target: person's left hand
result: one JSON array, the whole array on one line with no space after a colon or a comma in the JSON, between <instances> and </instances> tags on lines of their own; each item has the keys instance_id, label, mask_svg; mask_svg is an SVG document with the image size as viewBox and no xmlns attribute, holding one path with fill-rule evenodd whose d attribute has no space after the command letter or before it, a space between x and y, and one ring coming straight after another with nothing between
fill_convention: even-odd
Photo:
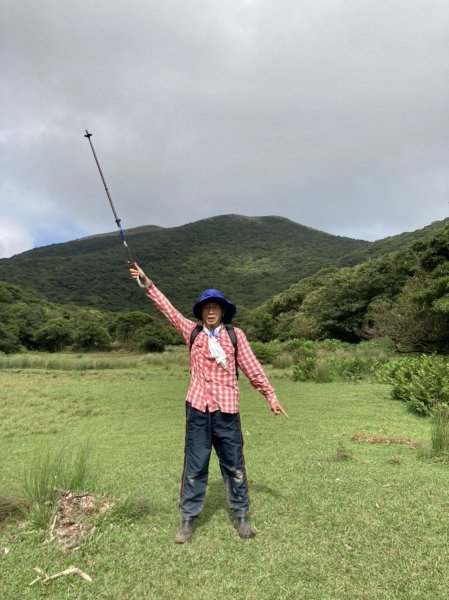
<instances>
[{"instance_id":1,"label":"person's left hand","mask_svg":"<svg viewBox=\"0 0 449 600\"><path fill-rule=\"evenodd\" d=\"M272 413L273 411L275 415L283 414L286 418L289 418L286 412L283 408L279 402L276 402L272 404L271 407Z\"/></svg>"}]
</instances>

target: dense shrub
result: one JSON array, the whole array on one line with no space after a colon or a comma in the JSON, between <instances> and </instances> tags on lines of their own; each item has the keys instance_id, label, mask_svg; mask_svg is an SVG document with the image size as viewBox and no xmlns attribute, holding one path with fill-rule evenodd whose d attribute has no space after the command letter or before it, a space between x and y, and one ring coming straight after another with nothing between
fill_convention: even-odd
<instances>
[{"instance_id":1,"label":"dense shrub","mask_svg":"<svg viewBox=\"0 0 449 600\"><path fill-rule=\"evenodd\" d=\"M49 320L38 329L34 335L34 339L39 349L45 350L49 352L56 352L71 344L73 339L70 321L62 317L58 317Z\"/></svg>"},{"instance_id":2,"label":"dense shrub","mask_svg":"<svg viewBox=\"0 0 449 600\"><path fill-rule=\"evenodd\" d=\"M315 342L308 340L290 340L292 341L287 341L283 344L283 348L287 351L291 352L295 358L295 362L299 362L307 358L315 357L317 353L317 345Z\"/></svg>"},{"instance_id":3,"label":"dense shrub","mask_svg":"<svg viewBox=\"0 0 449 600\"><path fill-rule=\"evenodd\" d=\"M296 381L312 381L320 383L328 382L337 380L346 381L355 381L370 377L378 366L379 362L373 359L363 358L355 356L343 357L334 357L307 357L295 366L293 372L293 379Z\"/></svg>"},{"instance_id":4,"label":"dense shrub","mask_svg":"<svg viewBox=\"0 0 449 600\"><path fill-rule=\"evenodd\" d=\"M396 359L391 361L377 371L377 375L380 381L392 384L392 398L405 402L410 409L419 414L424 415L430 415L436 406L442 404L449 404L449 364L446 357L434 355L423 355L419 357Z\"/></svg>"},{"instance_id":5,"label":"dense shrub","mask_svg":"<svg viewBox=\"0 0 449 600\"><path fill-rule=\"evenodd\" d=\"M97 350L106 349L110 347L112 340L106 328L98 323L94 322L87 322L80 325L74 333L74 342L77 348L84 350Z\"/></svg>"},{"instance_id":6,"label":"dense shrub","mask_svg":"<svg viewBox=\"0 0 449 600\"><path fill-rule=\"evenodd\" d=\"M138 348L146 352L163 352L165 349L165 340L163 334L155 329L149 325L139 330L136 335L136 340L138 344Z\"/></svg>"},{"instance_id":7,"label":"dense shrub","mask_svg":"<svg viewBox=\"0 0 449 600\"><path fill-rule=\"evenodd\" d=\"M295 359L294 380L311 380L320 382L338 380L356 380L372 376L379 366L391 357L391 353L386 351L384 347L370 347L372 343L367 343L363 346L346 343L335 340L324 340L315 342L305 341L299 346L294 346L293 355ZM282 352L286 353L289 343L282 344Z\"/></svg>"},{"instance_id":8,"label":"dense shrub","mask_svg":"<svg viewBox=\"0 0 449 600\"><path fill-rule=\"evenodd\" d=\"M336 379L351 380L353 381L362 379L372 375L373 371L378 367L378 361L371 358L365 358L357 356L346 357L330 359L330 369Z\"/></svg>"},{"instance_id":9,"label":"dense shrub","mask_svg":"<svg viewBox=\"0 0 449 600\"><path fill-rule=\"evenodd\" d=\"M258 359L261 363L270 363L281 353L282 347L280 342L276 341L266 343L260 342L252 342L251 347L254 353Z\"/></svg>"},{"instance_id":10,"label":"dense shrub","mask_svg":"<svg viewBox=\"0 0 449 600\"><path fill-rule=\"evenodd\" d=\"M286 351L282 351L281 353L276 356L272 359L271 363L275 368L280 369L286 369L293 366L295 363L295 357L290 353Z\"/></svg>"},{"instance_id":11,"label":"dense shrub","mask_svg":"<svg viewBox=\"0 0 449 600\"><path fill-rule=\"evenodd\" d=\"M9 329L1 325L0 326L0 352L7 354L10 354L20 352L24 349L21 344L17 332L13 329Z\"/></svg>"},{"instance_id":12,"label":"dense shrub","mask_svg":"<svg viewBox=\"0 0 449 600\"><path fill-rule=\"evenodd\" d=\"M317 371L317 358L314 356L310 356L305 358L299 363L294 367L293 376L294 381L302 381L315 380L316 375Z\"/></svg>"},{"instance_id":13,"label":"dense shrub","mask_svg":"<svg viewBox=\"0 0 449 600\"><path fill-rule=\"evenodd\" d=\"M311 381L321 383L331 382L333 379L333 375L329 367L328 361L316 358L317 357L307 357L295 366L293 372L293 379L296 381Z\"/></svg>"}]
</instances>

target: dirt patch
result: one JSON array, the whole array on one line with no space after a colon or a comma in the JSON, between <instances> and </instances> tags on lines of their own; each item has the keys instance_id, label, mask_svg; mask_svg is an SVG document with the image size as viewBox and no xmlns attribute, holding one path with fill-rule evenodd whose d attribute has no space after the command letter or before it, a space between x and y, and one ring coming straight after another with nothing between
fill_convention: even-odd
<instances>
[{"instance_id":1,"label":"dirt patch","mask_svg":"<svg viewBox=\"0 0 449 600\"><path fill-rule=\"evenodd\" d=\"M93 522L95 518L102 515L113 507L113 502L98 499L92 494L87 492L76 494L66 491L61 491L59 500L57 504L55 516L50 531L50 535L47 542L57 539L62 547L67 550L72 550L78 547L88 538L92 536L96 528Z\"/></svg>"},{"instance_id":2,"label":"dirt patch","mask_svg":"<svg viewBox=\"0 0 449 600\"><path fill-rule=\"evenodd\" d=\"M395 444L404 445L414 449L422 448L423 444L412 439L406 437L400 436L390 436L385 434L365 433L362 431L355 433L350 440L361 443L386 444Z\"/></svg>"}]
</instances>

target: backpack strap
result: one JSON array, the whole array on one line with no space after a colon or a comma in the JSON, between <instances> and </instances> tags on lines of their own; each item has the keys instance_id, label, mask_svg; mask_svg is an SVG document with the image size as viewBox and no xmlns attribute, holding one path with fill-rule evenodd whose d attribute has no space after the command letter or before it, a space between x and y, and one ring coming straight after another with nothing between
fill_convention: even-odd
<instances>
[{"instance_id":1,"label":"backpack strap","mask_svg":"<svg viewBox=\"0 0 449 600\"><path fill-rule=\"evenodd\" d=\"M190 341L189 346L190 352L196 338L198 335L203 329L203 328L201 325L197 324L195 328L192 331L190 337Z\"/></svg>"},{"instance_id":2,"label":"backpack strap","mask_svg":"<svg viewBox=\"0 0 449 600\"><path fill-rule=\"evenodd\" d=\"M237 379L239 376L238 366L237 359L237 354L238 350L237 337L234 329L232 325L226 324L225 328L228 334L232 344L234 348L235 370ZM203 326L198 324L192 331L190 336L189 349L191 351L194 342L199 333L203 330Z\"/></svg>"},{"instance_id":3,"label":"backpack strap","mask_svg":"<svg viewBox=\"0 0 449 600\"><path fill-rule=\"evenodd\" d=\"M238 347L237 341L237 337L234 329L232 325L226 323L225 327L226 329L234 349L235 370L237 379L238 379L239 375L237 359Z\"/></svg>"}]
</instances>

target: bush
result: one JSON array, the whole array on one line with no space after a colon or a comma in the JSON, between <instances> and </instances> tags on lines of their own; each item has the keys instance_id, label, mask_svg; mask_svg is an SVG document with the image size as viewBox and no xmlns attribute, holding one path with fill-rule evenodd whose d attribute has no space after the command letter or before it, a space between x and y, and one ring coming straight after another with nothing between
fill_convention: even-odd
<instances>
[{"instance_id":1,"label":"bush","mask_svg":"<svg viewBox=\"0 0 449 600\"><path fill-rule=\"evenodd\" d=\"M319 383L324 383L332 381L333 378L327 361L320 360L315 357L307 357L294 367L293 376L294 381L313 381Z\"/></svg>"},{"instance_id":2,"label":"bush","mask_svg":"<svg viewBox=\"0 0 449 600\"><path fill-rule=\"evenodd\" d=\"M275 356L272 360L272 364L274 368L281 369L286 369L292 367L295 363L295 359L293 355L286 351L282 351L279 355Z\"/></svg>"},{"instance_id":3,"label":"bush","mask_svg":"<svg viewBox=\"0 0 449 600\"><path fill-rule=\"evenodd\" d=\"M304 359L294 367L293 376L294 381L304 381L313 380L316 371L317 361L316 357L307 357Z\"/></svg>"},{"instance_id":4,"label":"bush","mask_svg":"<svg viewBox=\"0 0 449 600\"><path fill-rule=\"evenodd\" d=\"M165 342L164 335L160 332L156 330L151 326L147 326L140 330L136 334L136 340L138 344L139 349L148 352L164 352L165 348Z\"/></svg>"},{"instance_id":5,"label":"bush","mask_svg":"<svg viewBox=\"0 0 449 600\"><path fill-rule=\"evenodd\" d=\"M7 354L17 353L23 351L24 349L20 342L19 338L17 334L14 330L8 329L0 325L0 352Z\"/></svg>"},{"instance_id":6,"label":"bush","mask_svg":"<svg viewBox=\"0 0 449 600\"><path fill-rule=\"evenodd\" d=\"M368 377L372 377L376 370L392 356L393 350L392 345L384 340L380 341L352 344L333 339L315 341L300 339L292 339L281 342L275 341L265 343L252 341L251 345L258 359L263 363L271 363L275 368L286 369L294 365L293 379L297 381L304 381L327 382L335 380L352 381Z\"/></svg>"},{"instance_id":7,"label":"bush","mask_svg":"<svg viewBox=\"0 0 449 600\"><path fill-rule=\"evenodd\" d=\"M362 379L373 374L379 364L375 359L365 358L356 356L354 357L347 357L330 359L330 371L334 374L334 378L353 381Z\"/></svg>"},{"instance_id":8,"label":"bush","mask_svg":"<svg viewBox=\"0 0 449 600\"><path fill-rule=\"evenodd\" d=\"M357 357L327 358L307 357L294 367L293 378L296 381L302 381L327 382L338 380L345 381L354 381L363 379L372 375L378 364L376 361Z\"/></svg>"},{"instance_id":9,"label":"bush","mask_svg":"<svg viewBox=\"0 0 449 600\"><path fill-rule=\"evenodd\" d=\"M75 330L73 338L74 338L74 342L77 348L85 350L100 350L109 348L112 342L110 335L106 328L98 323L92 322L87 322L82 324Z\"/></svg>"},{"instance_id":10,"label":"bush","mask_svg":"<svg viewBox=\"0 0 449 600\"><path fill-rule=\"evenodd\" d=\"M379 381L392 384L392 399L404 401L412 411L422 415L430 415L438 404L449 404L449 366L448 361L445 357L433 355L424 355L415 358L394 359L379 369L377 375Z\"/></svg>"},{"instance_id":11,"label":"bush","mask_svg":"<svg viewBox=\"0 0 449 600\"><path fill-rule=\"evenodd\" d=\"M289 349L293 354L297 363L307 358L316 357L317 353L317 346L316 342L306 340L302 340L300 344L297 343L293 344L291 342L287 342L284 344L284 348ZM295 340L296 343L300 340Z\"/></svg>"},{"instance_id":12,"label":"bush","mask_svg":"<svg viewBox=\"0 0 449 600\"><path fill-rule=\"evenodd\" d=\"M58 317L50 320L35 332L34 340L39 348L51 352L56 352L69 345L72 341L71 325L69 321L63 318Z\"/></svg>"},{"instance_id":13,"label":"bush","mask_svg":"<svg viewBox=\"0 0 449 600\"><path fill-rule=\"evenodd\" d=\"M262 363L272 363L273 359L277 357L281 352L282 347L280 342L276 341L266 343L260 342L252 342L251 347L258 360Z\"/></svg>"}]
</instances>

